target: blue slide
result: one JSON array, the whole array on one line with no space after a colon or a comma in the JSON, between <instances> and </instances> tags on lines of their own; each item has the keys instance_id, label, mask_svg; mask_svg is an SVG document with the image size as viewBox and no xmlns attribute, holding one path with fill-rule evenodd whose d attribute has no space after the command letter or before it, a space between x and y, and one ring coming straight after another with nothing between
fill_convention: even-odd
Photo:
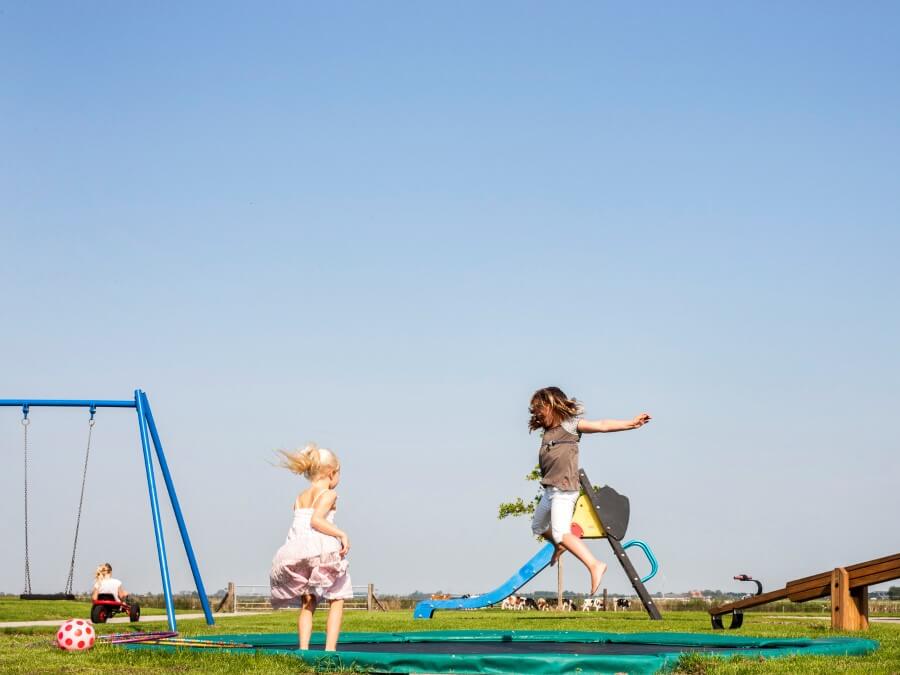
<instances>
[{"instance_id":1,"label":"blue slide","mask_svg":"<svg viewBox=\"0 0 900 675\"><path fill-rule=\"evenodd\" d=\"M445 600L424 600L417 604L414 613L414 619L429 619L433 617L434 611L439 609L452 610L483 608L499 603L512 594L532 579L550 564L555 545L548 543L510 578L503 584L492 591L481 595L464 598L456 598Z\"/></svg>"}]
</instances>

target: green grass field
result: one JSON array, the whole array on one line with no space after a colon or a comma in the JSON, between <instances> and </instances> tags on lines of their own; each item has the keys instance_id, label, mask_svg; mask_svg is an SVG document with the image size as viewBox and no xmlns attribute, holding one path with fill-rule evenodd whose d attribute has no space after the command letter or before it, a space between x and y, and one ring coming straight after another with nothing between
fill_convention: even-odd
<instances>
[{"instance_id":1,"label":"green grass field","mask_svg":"<svg viewBox=\"0 0 900 675\"><path fill-rule=\"evenodd\" d=\"M282 656L258 656L182 651L172 654L141 651L127 651L119 647L100 645L84 654L68 654L53 646L54 627L4 629L0 636L0 673L207 673L287 673L311 671L296 659ZM508 612L492 611L438 613L432 621L413 621L411 610L382 613L347 612L343 628L348 631L373 631L465 629L509 629L623 632L658 631L681 632L711 632L707 615L701 612L669 612L663 622L652 622L639 613L590 613ZM727 673L815 673L900 674L900 624L875 624L863 636L880 641L881 647L875 654L865 657L797 657L760 661L744 659L722 660L692 656L681 660L678 672L698 674ZM201 620L180 621L179 628L184 636L258 632L289 632L295 630L296 615L293 611L233 617L217 615L217 626L209 627ZM751 613L739 634L750 636L785 637L821 637L832 635L828 622L815 619L788 619ZM17 607L18 599L0 602L0 620L59 618L40 615L38 606ZM99 633L123 632L124 625L99 626ZM68 616L86 616L83 603L72 603L79 606ZM317 613L315 630L323 630L324 613ZM163 630L165 624L151 623L141 627L149 630ZM54 613L64 612L61 606Z\"/></svg>"},{"instance_id":2,"label":"green grass field","mask_svg":"<svg viewBox=\"0 0 900 675\"><path fill-rule=\"evenodd\" d=\"M86 618L90 617L91 603L78 601L22 601L17 598L0 597L0 622L43 620L63 620L75 617L82 617ZM142 607L141 611L142 615L165 615L164 609ZM121 614L116 616L125 616Z\"/></svg>"}]
</instances>

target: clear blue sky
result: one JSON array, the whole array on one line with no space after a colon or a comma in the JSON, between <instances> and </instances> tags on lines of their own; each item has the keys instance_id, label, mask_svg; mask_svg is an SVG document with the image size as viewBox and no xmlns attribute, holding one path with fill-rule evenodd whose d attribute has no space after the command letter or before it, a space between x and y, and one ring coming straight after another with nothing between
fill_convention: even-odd
<instances>
[{"instance_id":1,"label":"clear blue sky","mask_svg":"<svg viewBox=\"0 0 900 675\"><path fill-rule=\"evenodd\" d=\"M532 490L523 478L534 463L538 440L525 431L527 398L538 387L554 383L583 401L593 417L625 417L647 409L656 419L642 431L585 438L581 463L596 481L610 483L633 500L631 534L651 543L663 568L651 591L735 587L732 575L746 571L774 586L792 578L897 551L898 452L900 179L900 10L896 3L642 3L638 5L521 3L205 3L169 4L4 2L0 10L0 286L3 290L0 397L128 397L136 386L149 392L208 586L265 582L271 557L285 535L299 480L271 465L274 449L316 440L337 450L345 465L338 520L353 538L353 579L390 591L483 591L509 576L536 548L526 521L496 521L497 503ZM87 588L94 564L108 560L136 591L160 588L133 414L107 410L98 419L75 587ZM36 591L59 590L64 583L86 424L81 412L33 414L33 574ZM0 411L3 510L0 591L21 591L21 431L16 410ZM189 589L190 576L170 527L174 586ZM583 591L588 579L571 565L566 586ZM622 572L611 571L610 591L629 588ZM555 588L549 573L532 588Z\"/></svg>"}]
</instances>

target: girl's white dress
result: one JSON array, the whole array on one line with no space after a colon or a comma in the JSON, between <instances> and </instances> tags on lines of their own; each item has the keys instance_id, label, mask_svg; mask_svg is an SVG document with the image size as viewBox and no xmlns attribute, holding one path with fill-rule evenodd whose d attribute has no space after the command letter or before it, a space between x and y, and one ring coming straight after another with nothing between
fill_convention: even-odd
<instances>
[{"instance_id":1,"label":"girl's white dress","mask_svg":"<svg viewBox=\"0 0 900 675\"><path fill-rule=\"evenodd\" d=\"M320 599L352 599L352 586L348 570L349 562L340 556L341 544L339 539L320 532L310 526L314 508L299 508L294 510L294 517L285 542L275 554L270 574L271 600L272 606L277 608L295 605L302 595L311 594ZM333 524L334 514L333 508L325 517Z\"/></svg>"}]
</instances>

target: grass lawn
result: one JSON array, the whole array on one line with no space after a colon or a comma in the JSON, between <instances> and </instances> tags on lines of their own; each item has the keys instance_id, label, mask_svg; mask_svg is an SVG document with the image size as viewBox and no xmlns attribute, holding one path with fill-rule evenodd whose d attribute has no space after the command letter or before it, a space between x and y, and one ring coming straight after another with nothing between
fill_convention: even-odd
<instances>
[{"instance_id":1,"label":"grass lawn","mask_svg":"<svg viewBox=\"0 0 900 675\"><path fill-rule=\"evenodd\" d=\"M127 651L119 647L100 645L85 654L68 654L52 645L54 627L4 629L0 634L0 673L64 672L69 673L204 673L212 671L227 673L277 673L312 672L295 658L282 656L232 655L216 652L181 652L172 654L141 651ZM612 614L594 613L506 612L492 611L438 613L432 621L413 621L411 610L382 613L346 612L344 629L348 631L395 631L465 629L471 630L486 629L560 630L619 632L662 631L711 633L708 616L701 612L669 612L663 622L653 622L636 612ZM726 673L820 673L900 674L900 624L874 624L868 632L853 635L878 640L882 645L875 654L865 657L796 657L757 661L746 659L719 660L712 658L691 656L683 659L678 672L699 674ZM296 614L291 611L244 617L217 616L217 625L209 628L202 620L180 621L179 628L184 636L263 632L290 632L296 630ZM815 620L784 620L750 613L740 635L774 637L824 637L834 635L826 622ZM106 625L98 627L100 633L122 632L123 626ZM315 630L324 630L324 613L316 613Z\"/></svg>"},{"instance_id":2,"label":"grass lawn","mask_svg":"<svg viewBox=\"0 0 900 675\"><path fill-rule=\"evenodd\" d=\"M43 620L63 620L76 617L89 619L91 610L91 603L84 601L69 601L63 600L55 601L33 600L23 601L17 598L5 597L0 597L0 622ZM142 615L165 615L165 609L143 608L141 608ZM116 616L125 616L123 613Z\"/></svg>"}]
</instances>

